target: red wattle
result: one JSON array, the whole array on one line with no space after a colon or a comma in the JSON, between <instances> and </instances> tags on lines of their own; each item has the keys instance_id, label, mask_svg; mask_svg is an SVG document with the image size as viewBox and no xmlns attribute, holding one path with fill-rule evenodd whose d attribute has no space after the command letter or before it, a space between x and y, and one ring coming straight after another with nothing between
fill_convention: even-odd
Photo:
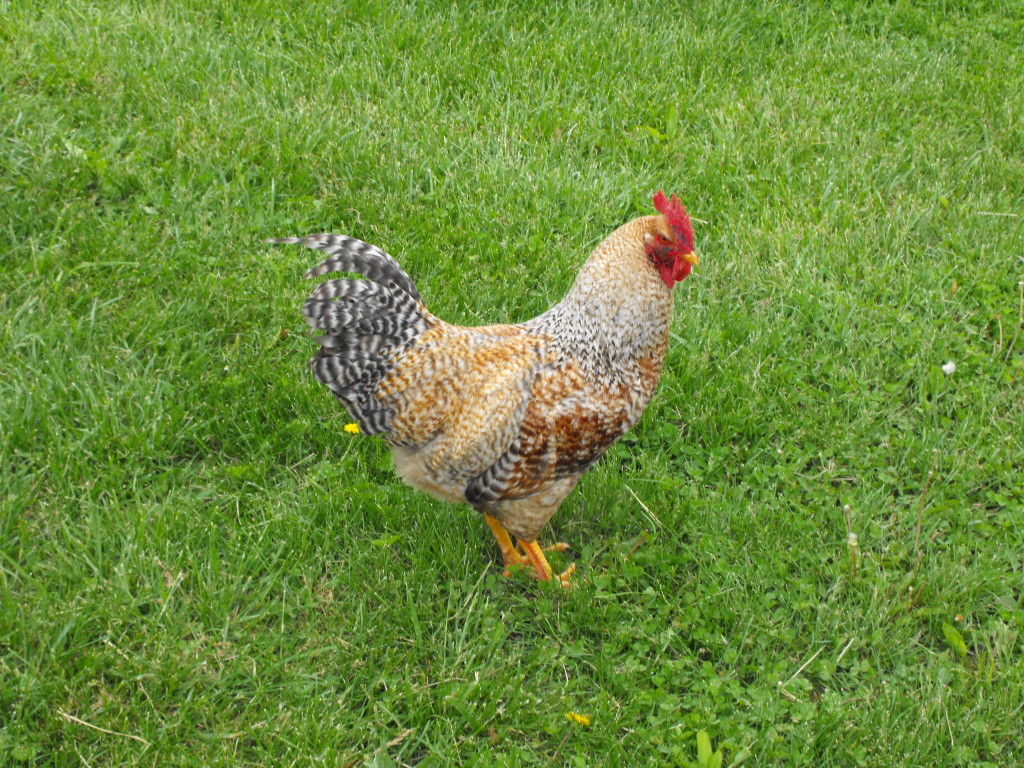
<instances>
[{"instance_id":1,"label":"red wattle","mask_svg":"<svg viewBox=\"0 0 1024 768\"><path fill-rule=\"evenodd\" d=\"M677 256L675 259L673 274L674 281L680 281L690 274L693 265L687 260Z\"/></svg>"},{"instance_id":2,"label":"red wattle","mask_svg":"<svg viewBox=\"0 0 1024 768\"><path fill-rule=\"evenodd\" d=\"M667 287L671 290L676 282L675 271L673 267L659 262L657 265L661 276Z\"/></svg>"}]
</instances>

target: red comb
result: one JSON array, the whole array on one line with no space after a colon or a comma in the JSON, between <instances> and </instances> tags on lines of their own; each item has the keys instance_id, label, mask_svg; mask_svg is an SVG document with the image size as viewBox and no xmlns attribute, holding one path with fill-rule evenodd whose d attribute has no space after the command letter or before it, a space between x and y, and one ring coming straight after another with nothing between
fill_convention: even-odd
<instances>
[{"instance_id":1,"label":"red comb","mask_svg":"<svg viewBox=\"0 0 1024 768\"><path fill-rule=\"evenodd\" d=\"M675 194L672 195L671 200L667 199L663 191L659 190L653 197L653 203L656 210L665 216L675 233L680 249L685 253L693 252L693 231L689 216Z\"/></svg>"}]
</instances>

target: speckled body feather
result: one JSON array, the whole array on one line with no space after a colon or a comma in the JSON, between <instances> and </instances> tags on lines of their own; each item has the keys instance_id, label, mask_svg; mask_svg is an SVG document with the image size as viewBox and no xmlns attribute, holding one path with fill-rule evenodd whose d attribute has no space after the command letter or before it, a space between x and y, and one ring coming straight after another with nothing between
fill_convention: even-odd
<instances>
[{"instance_id":1,"label":"speckled body feather","mask_svg":"<svg viewBox=\"0 0 1024 768\"><path fill-rule=\"evenodd\" d=\"M362 273L371 280L334 280L317 287L303 309L310 326L325 333L311 366L318 379L330 388L367 433L382 433L392 447L397 472L412 486L451 502L467 502L498 520L517 538L532 541L583 475L640 417L657 386L666 352L672 313L672 294L645 249L645 233L672 234L664 215L639 218L617 229L593 251L564 300L540 316L523 324L468 327L450 325L427 312L410 278L388 253L357 240L331 235L277 241L298 243L327 252L329 258L308 277L339 270Z\"/></svg>"}]
</instances>

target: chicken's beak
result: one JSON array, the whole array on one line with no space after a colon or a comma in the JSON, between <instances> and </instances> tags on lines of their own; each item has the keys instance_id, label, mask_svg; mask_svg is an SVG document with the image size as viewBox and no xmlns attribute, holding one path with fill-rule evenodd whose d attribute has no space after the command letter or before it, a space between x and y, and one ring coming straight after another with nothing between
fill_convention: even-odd
<instances>
[{"instance_id":1,"label":"chicken's beak","mask_svg":"<svg viewBox=\"0 0 1024 768\"><path fill-rule=\"evenodd\" d=\"M695 266L699 266L699 258L695 252L691 251L690 253L681 254L681 257Z\"/></svg>"}]
</instances>

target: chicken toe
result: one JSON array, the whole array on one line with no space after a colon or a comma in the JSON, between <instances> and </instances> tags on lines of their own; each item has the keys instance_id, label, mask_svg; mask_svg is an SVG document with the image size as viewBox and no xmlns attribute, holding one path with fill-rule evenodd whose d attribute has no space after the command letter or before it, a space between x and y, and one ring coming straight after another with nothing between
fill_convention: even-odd
<instances>
[{"instance_id":1,"label":"chicken toe","mask_svg":"<svg viewBox=\"0 0 1024 768\"><path fill-rule=\"evenodd\" d=\"M543 551L548 552L555 551L562 552L571 551L571 545L565 542L556 542L556 543L543 547Z\"/></svg>"}]
</instances>

